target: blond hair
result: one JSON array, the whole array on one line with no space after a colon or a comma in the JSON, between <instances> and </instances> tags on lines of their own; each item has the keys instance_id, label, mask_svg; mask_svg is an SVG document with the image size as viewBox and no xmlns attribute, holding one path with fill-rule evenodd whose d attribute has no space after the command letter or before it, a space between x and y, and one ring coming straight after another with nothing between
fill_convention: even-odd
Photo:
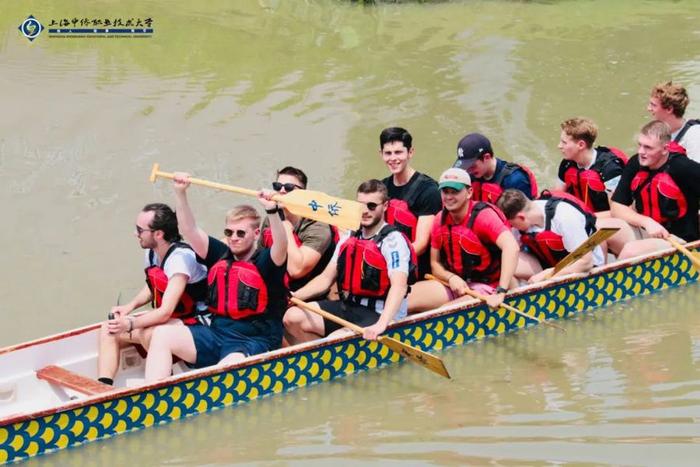
<instances>
[{"instance_id":1,"label":"blond hair","mask_svg":"<svg viewBox=\"0 0 700 467\"><path fill-rule=\"evenodd\" d=\"M574 140L583 140L588 148L592 147L598 135L598 127L592 120L584 117L575 117L566 120L560 124L562 131Z\"/></svg>"},{"instance_id":2,"label":"blond hair","mask_svg":"<svg viewBox=\"0 0 700 467\"><path fill-rule=\"evenodd\" d=\"M256 228L260 227L261 222L261 218L257 210L253 206L249 205L238 205L232 209L227 212L226 217L226 223L231 222L243 219L250 219Z\"/></svg>"},{"instance_id":3,"label":"blond hair","mask_svg":"<svg viewBox=\"0 0 700 467\"><path fill-rule=\"evenodd\" d=\"M666 123L662 121L658 120L654 120L644 125L640 131L640 134L657 138L659 141L665 145L666 143L670 142L672 132L670 126Z\"/></svg>"}]
</instances>

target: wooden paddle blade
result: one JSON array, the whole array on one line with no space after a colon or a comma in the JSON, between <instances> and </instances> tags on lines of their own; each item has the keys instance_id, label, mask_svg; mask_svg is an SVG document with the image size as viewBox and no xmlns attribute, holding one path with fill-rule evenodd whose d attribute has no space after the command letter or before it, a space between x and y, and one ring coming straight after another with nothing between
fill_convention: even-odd
<instances>
[{"instance_id":1,"label":"wooden paddle blade","mask_svg":"<svg viewBox=\"0 0 700 467\"><path fill-rule=\"evenodd\" d=\"M152 169L152 171L149 177L149 181L154 184L159 171L159 165L158 163L154 163Z\"/></svg>"},{"instance_id":2,"label":"wooden paddle blade","mask_svg":"<svg viewBox=\"0 0 700 467\"><path fill-rule=\"evenodd\" d=\"M419 364L443 377L450 379L451 377L446 367L441 359L429 353L420 350L407 344L387 336L380 336L378 341L400 355Z\"/></svg>"},{"instance_id":3,"label":"wooden paddle blade","mask_svg":"<svg viewBox=\"0 0 700 467\"><path fill-rule=\"evenodd\" d=\"M597 246L618 232L619 228L600 228L584 242L572 252L570 253L555 265L552 273L550 276L555 274L568 265L573 263L591 251Z\"/></svg>"},{"instance_id":4,"label":"wooden paddle blade","mask_svg":"<svg viewBox=\"0 0 700 467\"><path fill-rule=\"evenodd\" d=\"M294 214L303 217L312 219L346 229L355 230L359 228L363 210L363 206L360 202L333 197L321 192L308 190L297 189L286 194L274 197L283 203L284 207Z\"/></svg>"}]
</instances>

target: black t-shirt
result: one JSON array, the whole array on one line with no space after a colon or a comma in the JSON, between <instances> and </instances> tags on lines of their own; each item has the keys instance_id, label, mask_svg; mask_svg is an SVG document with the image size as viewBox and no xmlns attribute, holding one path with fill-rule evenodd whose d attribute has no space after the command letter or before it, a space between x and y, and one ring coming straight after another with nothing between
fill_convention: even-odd
<instances>
[{"instance_id":1,"label":"black t-shirt","mask_svg":"<svg viewBox=\"0 0 700 467\"><path fill-rule=\"evenodd\" d=\"M678 219L666 222L662 225L671 233L688 241L700 239L700 233L698 227L698 215L700 191L700 164L683 155L671 155L668 164L667 172L681 191L687 202L687 210L685 215ZM628 206L632 205L634 198L631 188L631 183L635 175L641 170L646 170L639 165L638 155L634 155L623 170L620 181L612 197L612 201ZM659 171L650 171L650 177L654 176Z\"/></svg>"},{"instance_id":2,"label":"black t-shirt","mask_svg":"<svg viewBox=\"0 0 700 467\"><path fill-rule=\"evenodd\" d=\"M271 252L270 248L259 248L253 258L253 262L259 271L267 287L268 293L268 308L269 316L280 320L286 308L288 291L285 285L286 266L286 262L279 266L275 264L271 257ZM209 246L204 263L208 268L223 258L228 256L230 251L227 245L214 237L209 236Z\"/></svg>"},{"instance_id":3,"label":"black t-shirt","mask_svg":"<svg viewBox=\"0 0 700 467\"><path fill-rule=\"evenodd\" d=\"M429 176L420 173L416 171L406 184L401 186L396 186L393 181L393 176L389 176L381 181L386 185L390 199L398 199L406 201L411 212L417 217L427 215L436 215L442 208L442 202L437 182ZM418 257L418 268L419 278L423 279L424 275L430 272L430 247L429 244L424 253Z\"/></svg>"}]
</instances>

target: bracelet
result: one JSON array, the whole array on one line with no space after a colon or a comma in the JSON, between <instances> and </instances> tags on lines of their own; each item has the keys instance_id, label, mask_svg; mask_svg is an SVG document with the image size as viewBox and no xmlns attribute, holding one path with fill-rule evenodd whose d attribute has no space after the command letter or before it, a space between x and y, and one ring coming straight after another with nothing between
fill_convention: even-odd
<instances>
[{"instance_id":1,"label":"bracelet","mask_svg":"<svg viewBox=\"0 0 700 467\"><path fill-rule=\"evenodd\" d=\"M450 280L455 276L457 275L454 273L453 273L448 277L447 282L449 285Z\"/></svg>"},{"instance_id":2,"label":"bracelet","mask_svg":"<svg viewBox=\"0 0 700 467\"><path fill-rule=\"evenodd\" d=\"M130 317L127 317L127 318L129 322L129 327L128 332L130 333L133 331L134 327L134 318Z\"/></svg>"},{"instance_id":3,"label":"bracelet","mask_svg":"<svg viewBox=\"0 0 700 467\"><path fill-rule=\"evenodd\" d=\"M508 289L503 287L499 285L495 290L496 294L502 294L500 293L506 294L508 291Z\"/></svg>"},{"instance_id":4,"label":"bracelet","mask_svg":"<svg viewBox=\"0 0 700 467\"><path fill-rule=\"evenodd\" d=\"M267 214L272 214L279 213L280 211L280 209L278 205L275 205L275 207L271 209L267 209L265 210Z\"/></svg>"}]
</instances>

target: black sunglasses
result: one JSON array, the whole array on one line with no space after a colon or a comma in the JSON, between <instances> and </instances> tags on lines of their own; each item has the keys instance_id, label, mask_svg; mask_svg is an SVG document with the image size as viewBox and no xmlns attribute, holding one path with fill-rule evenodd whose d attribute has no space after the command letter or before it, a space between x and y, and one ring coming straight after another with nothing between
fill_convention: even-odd
<instances>
[{"instance_id":1,"label":"black sunglasses","mask_svg":"<svg viewBox=\"0 0 700 467\"><path fill-rule=\"evenodd\" d=\"M292 183L288 183L272 182L272 187L274 191L278 191L278 192L282 190L283 187L286 192L290 192L296 189L302 189L304 188L300 186Z\"/></svg>"},{"instance_id":2,"label":"black sunglasses","mask_svg":"<svg viewBox=\"0 0 700 467\"><path fill-rule=\"evenodd\" d=\"M244 238L247 234L248 233L244 230L238 229L239 230L224 229L224 235L227 237L231 237L235 234L236 237L240 239Z\"/></svg>"},{"instance_id":3,"label":"black sunglasses","mask_svg":"<svg viewBox=\"0 0 700 467\"><path fill-rule=\"evenodd\" d=\"M381 204L384 204L382 203L368 202L364 204L367 206L368 210L373 211Z\"/></svg>"},{"instance_id":4,"label":"black sunglasses","mask_svg":"<svg viewBox=\"0 0 700 467\"><path fill-rule=\"evenodd\" d=\"M153 229L145 229L137 225L136 224L135 229L137 235L141 235L144 232L152 232L155 230Z\"/></svg>"}]
</instances>

